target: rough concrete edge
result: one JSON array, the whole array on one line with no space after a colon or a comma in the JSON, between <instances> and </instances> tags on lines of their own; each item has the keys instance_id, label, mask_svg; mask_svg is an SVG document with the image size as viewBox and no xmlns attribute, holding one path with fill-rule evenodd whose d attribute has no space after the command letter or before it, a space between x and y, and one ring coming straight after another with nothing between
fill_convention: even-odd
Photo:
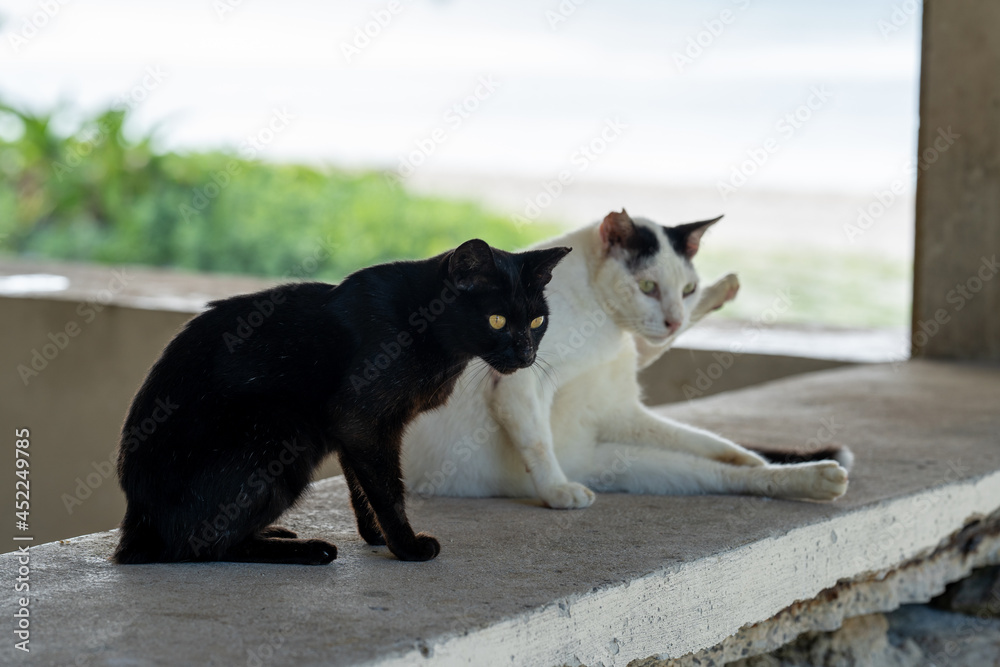
<instances>
[{"instance_id":1,"label":"rough concrete edge","mask_svg":"<svg viewBox=\"0 0 1000 667\"><path fill-rule=\"evenodd\" d=\"M727 639L784 611L859 577L877 578L935 552L972 518L986 516L1000 508L1000 471L979 478L941 485L906 496L891 499L706 558L670 567L633 580L575 595L482 628L420 640L413 648L366 663L383 667L400 667L424 664L430 658L434 665L623 665L645 660L669 660L728 644ZM697 596L685 582L726 581L737 599L735 604L718 605ZM805 546L832 553L824 560L793 555ZM891 538L872 553L872 541L883 534ZM793 584L793 592L771 585L777 581ZM826 627L838 627L835 614ZM842 539L830 541L838 533ZM796 577L788 574L801 569Z\"/></svg>"},{"instance_id":2,"label":"rough concrete edge","mask_svg":"<svg viewBox=\"0 0 1000 667\"><path fill-rule=\"evenodd\" d=\"M98 290L72 289L57 293L45 293L1 294L0 300L6 299L24 301L28 300L74 304L99 302L104 308L113 307L135 310L176 312L195 315L205 310L208 302L217 297L196 297L153 295L115 295L107 301L98 301Z\"/></svg>"},{"instance_id":3,"label":"rough concrete edge","mask_svg":"<svg viewBox=\"0 0 1000 667\"><path fill-rule=\"evenodd\" d=\"M75 303L86 302L98 302L105 306L196 314L206 310L208 302L225 297L268 289L283 283L296 282L297 278L290 276L260 276L248 274L207 272L174 267L158 267L149 265L125 263L104 264L84 261L72 261L49 258L27 259L22 257L0 256L0 277L46 274L59 275L71 281L68 287L55 292L30 290L0 293L0 299L37 300ZM120 293L104 285L96 286L88 283L88 279L93 280L95 273L100 273L102 282L115 272L133 274L127 282L133 285L137 282L162 287L165 283L178 293L150 293L144 294ZM237 291L229 290L205 293L195 287L180 287L179 282L205 280L219 284L235 281L242 283Z\"/></svg>"},{"instance_id":4,"label":"rough concrete edge","mask_svg":"<svg viewBox=\"0 0 1000 667\"><path fill-rule=\"evenodd\" d=\"M94 559L111 561L111 549L108 549L106 554L101 554L91 550L87 545L91 543L102 541L106 536L117 534L119 527L105 531L100 531L72 537L34 544L30 542L22 542L17 545L29 547L31 554L41 556L48 552L53 552L71 547L81 548L85 549L84 557ZM0 566L5 565L7 560L16 563L18 553L15 547L15 551L0 553Z\"/></svg>"},{"instance_id":5,"label":"rough concrete edge","mask_svg":"<svg viewBox=\"0 0 1000 667\"><path fill-rule=\"evenodd\" d=\"M840 629L846 620L871 614L891 612L906 604L925 603L940 594L948 584L965 578L976 568L1000 564L1000 511L984 519L972 518L967 526L958 532L928 556L915 558L886 573L870 574L866 577L844 582L823 591L812 600L797 602L766 621L745 627L716 646L675 659L654 657L629 663L629 667L716 667L741 659L772 652L792 642L806 632L831 632Z\"/></svg>"}]
</instances>

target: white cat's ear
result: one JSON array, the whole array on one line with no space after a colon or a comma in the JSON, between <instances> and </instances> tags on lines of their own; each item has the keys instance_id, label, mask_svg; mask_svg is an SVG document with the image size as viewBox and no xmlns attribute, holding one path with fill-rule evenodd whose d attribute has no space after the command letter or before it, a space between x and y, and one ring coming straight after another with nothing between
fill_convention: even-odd
<instances>
[{"instance_id":1,"label":"white cat's ear","mask_svg":"<svg viewBox=\"0 0 1000 667\"><path fill-rule=\"evenodd\" d=\"M603 245L606 251L615 246L627 246L634 235L636 231L634 222L623 207L621 212L611 212L605 217L600 226L600 233Z\"/></svg>"},{"instance_id":2,"label":"white cat's ear","mask_svg":"<svg viewBox=\"0 0 1000 667\"><path fill-rule=\"evenodd\" d=\"M699 249L701 238L709 227L724 217L721 215L713 219L689 223L672 227L665 227L666 233L678 251L683 253L685 257L689 259L693 258Z\"/></svg>"},{"instance_id":3,"label":"white cat's ear","mask_svg":"<svg viewBox=\"0 0 1000 667\"><path fill-rule=\"evenodd\" d=\"M487 243L479 239L473 239L464 243L454 250L449 260L449 276L459 290L470 290L481 284L487 283L497 270L496 262L493 250Z\"/></svg>"}]
</instances>

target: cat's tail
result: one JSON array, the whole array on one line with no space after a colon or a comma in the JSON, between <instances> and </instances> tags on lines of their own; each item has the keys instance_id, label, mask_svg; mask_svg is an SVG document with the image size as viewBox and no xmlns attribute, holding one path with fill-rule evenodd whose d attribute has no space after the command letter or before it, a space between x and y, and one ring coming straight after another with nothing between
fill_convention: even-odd
<instances>
[{"instance_id":1,"label":"cat's tail","mask_svg":"<svg viewBox=\"0 0 1000 667\"><path fill-rule=\"evenodd\" d=\"M837 462L845 469L850 471L854 463L854 455L847 446L835 445L820 449L810 450L777 450L754 447L747 448L761 455L773 464L786 464L803 463L827 460L833 460Z\"/></svg>"}]
</instances>

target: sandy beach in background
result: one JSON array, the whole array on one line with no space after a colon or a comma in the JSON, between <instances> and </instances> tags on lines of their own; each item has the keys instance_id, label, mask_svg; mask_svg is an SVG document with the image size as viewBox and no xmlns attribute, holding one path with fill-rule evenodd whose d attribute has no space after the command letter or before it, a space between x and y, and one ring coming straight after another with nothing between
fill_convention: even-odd
<instances>
[{"instance_id":1,"label":"sandy beach in background","mask_svg":"<svg viewBox=\"0 0 1000 667\"><path fill-rule=\"evenodd\" d=\"M901 194L880 216L859 222L860 212L878 202L877 193L823 193L740 190L724 201L716 189L662 186L639 183L614 182L579 179L566 186L554 197L548 194L557 178L538 179L496 174L418 171L403 182L405 186L423 194L471 199L506 215L530 217L528 213L539 210L537 217L573 228L601 219L607 212L625 207L632 216L645 216L665 226L725 215L724 219L711 232L711 243L717 246L735 246L749 251L801 247L832 253L870 253L906 261L912 260L914 202L912 194Z\"/></svg>"}]
</instances>

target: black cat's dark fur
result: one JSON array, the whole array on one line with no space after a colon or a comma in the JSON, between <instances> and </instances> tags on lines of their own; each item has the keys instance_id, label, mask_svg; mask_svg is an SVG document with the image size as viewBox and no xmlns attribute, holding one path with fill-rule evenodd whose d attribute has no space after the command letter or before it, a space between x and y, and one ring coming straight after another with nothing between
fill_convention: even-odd
<instances>
[{"instance_id":1,"label":"black cat's dark fur","mask_svg":"<svg viewBox=\"0 0 1000 667\"><path fill-rule=\"evenodd\" d=\"M358 271L336 286L322 283L288 284L267 291L213 302L169 343L136 395L123 427L117 472L128 503L114 560L119 563L218 561L324 564L336 558L336 546L318 539L299 539L290 531L272 524L300 498L321 460L336 451L348 483L361 537L371 544L385 544L401 560L428 560L439 554L439 542L428 534L414 534L405 513L399 451L404 428L418 413L444 404L466 363L478 356L502 374L530 366L546 327L530 328L531 320L548 314L543 288L568 247L506 254L474 239L451 251L427 260L385 264ZM505 316L507 325L496 331L488 320L494 314Z\"/></svg>"}]
</instances>

